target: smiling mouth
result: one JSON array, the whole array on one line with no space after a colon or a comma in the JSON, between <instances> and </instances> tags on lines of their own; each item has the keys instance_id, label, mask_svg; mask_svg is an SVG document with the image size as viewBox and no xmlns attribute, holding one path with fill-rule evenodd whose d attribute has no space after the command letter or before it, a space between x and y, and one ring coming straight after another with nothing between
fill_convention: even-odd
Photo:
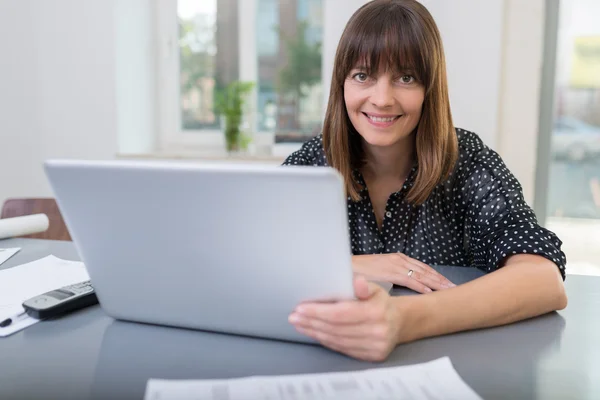
<instances>
[{"instance_id":1,"label":"smiling mouth","mask_svg":"<svg viewBox=\"0 0 600 400\"><path fill-rule=\"evenodd\" d=\"M383 117L373 116L364 112L362 114L366 116L369 120L375 123L381 124L385 124L393 122L402 116L403 115L389 116Z\"/></svg>"},{"instance_id":2,"label":"smiling mouth","mask_svg":"<svg viewBox=\"0 0 600 400\"><path fill-rule=\"evenodd\" d=\"M364 116L370 119L371 121L376 122L391 122L401 117L403 115L397 115L386 117L376 117L372 115L368 114L364 112Z\"/></svg>"}]
</instances>

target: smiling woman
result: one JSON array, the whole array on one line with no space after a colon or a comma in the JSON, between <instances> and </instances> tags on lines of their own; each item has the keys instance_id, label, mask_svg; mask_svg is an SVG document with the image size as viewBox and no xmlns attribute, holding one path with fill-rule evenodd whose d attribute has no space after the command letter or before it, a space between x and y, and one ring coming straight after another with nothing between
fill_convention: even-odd
<instances>
[{"instance_id":1,"label":"smiling woman","mask_svg":"<svg viewBox=\"0 0 600 400\"><path fill-rule=\"evenodd\" d=\"M284 165L328 166L337 169L345 180L353 266L356 275L355 294L359 301L344 301L332 304L302 304L289 318L297 329L333 349L361 359L383 360L397 344L429 336L509 323L566 307L563 282L566 259L556 235L540 226L533 212L524 200L520 185L496 152L487 147L475 133L454 128L450 110L443 48L439 32L428 10L416 0L373 0L353 14L342 35L336 54L328 105L322 134L304 144L302 148L288 157ZM471 266L485 271L489 275L458 287L434 270L430 265ZM405 286L427 295L399 299L391 297L380 288L366 282L364 278Z\"/></svg>"},{"instance_id":2,"label":"smiling woman","mask_svg":"<svg viewBox=\"0 0 600 400\"><path fill-rule=\"evenodd\" d=\"M364 7L357 12L347 25L339 43L323 132L327 155L333 167L340 171L348 183L348 193L354 200L358 199L359 184L352 175L352 169L362 167L365 162L364 152L369 150L396 155L404 149L411 149L401 157L405 164L411 163L413 156L418 157L421 166L414 186L409 195L409 200L421 203L435 186L448 175L457 155L457 143L453 128L448 96L442 42L436 25L428 11L423 7L404 8L405 12L399 12L399 4L390 4L386 7ZM391 128L386 136L374 128ZM359 144L364 139L370 146L364 147ZM390 117L397 117L391 121L381 120ZM355 153L344 151L349 146ZM412 151L415 145L417 150L415 156Z\"/></svg>"}]
</instances>

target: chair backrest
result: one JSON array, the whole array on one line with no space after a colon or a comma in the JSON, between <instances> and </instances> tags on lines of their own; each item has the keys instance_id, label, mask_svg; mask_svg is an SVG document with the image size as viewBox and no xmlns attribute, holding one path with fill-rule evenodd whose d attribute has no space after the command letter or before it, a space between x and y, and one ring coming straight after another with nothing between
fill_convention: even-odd
<instances>
[{"instance_id":1,"label":"chair backrest","mask_svg":"<svg viewBox=\"0 0 600 400\"><path fill-rule=\"evenodd\" d=\"M13 198L5 201L2 208L2 212L0 218L9 218L28 215L41 213L46 214L49 220L49 228L44 232L22 236L20 237L54 240L72 241L71 237L56 202L54 198Z\"/></svg>"}]
</instances>

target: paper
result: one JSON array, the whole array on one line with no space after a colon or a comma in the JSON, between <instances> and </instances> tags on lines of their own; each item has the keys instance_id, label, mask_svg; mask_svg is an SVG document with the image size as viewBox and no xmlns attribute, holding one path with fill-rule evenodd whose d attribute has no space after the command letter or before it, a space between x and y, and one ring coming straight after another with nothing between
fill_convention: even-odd
<instances>
[{"instance_id":1,"label":"paper","mask_svg":"<svg viewBox=\"0 0 600 400\"><path fill-rule=\"evenodd\" d=\"M261 376L224 380L172 380L150 379L147 384L144 400L237 400L248 399L259 400L342 399L349 400L392 399L396 400L409 399L432 400L446 399L467 400L482 400L479 396L464 382L453 367L449 358L445 357L430 362L408 366L369 369L361 371L281 376Z\"/></svg>"},{"instance_id":2,"label":"paper","mask_svg":"<svg viewBox=\"0 0 600 400\"><path fill-rule=\"evenodd\" d=\"M19 304L19 306L0 308L0 322L5 320L6 318L10 318L14 321L10 325L4 328L0 327L0 337L5 337L24 329L40 321L23 313L24 309Z\"/></svg>"},{"instance_id":3,"label":"paper","mask_svg":"<svg viewBox=\"0 0 600 400\"><path fill-rule=\"evenodd\" d=\"M20 248L0 248L0 265L6 261L20 250Z\"/></svg>"},{"instance_id":4,"label":"paper","mask_svg":"<svg viewBox=\"0 0 600 400\"><path fill-rule=\"evenodd\" d=\"M49 220L46 214L35 214L31 215L0 219L0 239L8 238L42 232L46 231L49 226Z\"/></svg>"},{"instance_id":5,"label":"paper","mask_svg":"<svg viewBox=\"0 0 600 400\"><path fill-rule=\"evenodd\" d=\"M0 270L0 322L8 318L14 317L23 311L21 304L27 299L61 287L89 280L89 276L83 262L64 260L51 255L36 261L11 268ZM0 337L9 335L37 322L39 320L26 316L15 319L15 323L0 329Z\"/></svg>"}]
</instances>

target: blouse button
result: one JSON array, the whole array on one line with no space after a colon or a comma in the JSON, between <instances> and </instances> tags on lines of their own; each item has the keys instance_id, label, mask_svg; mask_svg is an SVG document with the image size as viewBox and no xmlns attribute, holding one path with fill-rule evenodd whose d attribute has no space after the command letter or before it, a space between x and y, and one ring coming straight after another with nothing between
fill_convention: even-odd
<instances>
[{"instance_id":1,"label":"blouse button","mask_svg":"<svg viewBox=\"0 0 600 400\"><path fill-rule=\"evenodd\" d=\"M389 212L385 212L387 213L385 214L387 218L391 218L392 217L392 213L388 211Z\"/></svg>"}]
</instances>

